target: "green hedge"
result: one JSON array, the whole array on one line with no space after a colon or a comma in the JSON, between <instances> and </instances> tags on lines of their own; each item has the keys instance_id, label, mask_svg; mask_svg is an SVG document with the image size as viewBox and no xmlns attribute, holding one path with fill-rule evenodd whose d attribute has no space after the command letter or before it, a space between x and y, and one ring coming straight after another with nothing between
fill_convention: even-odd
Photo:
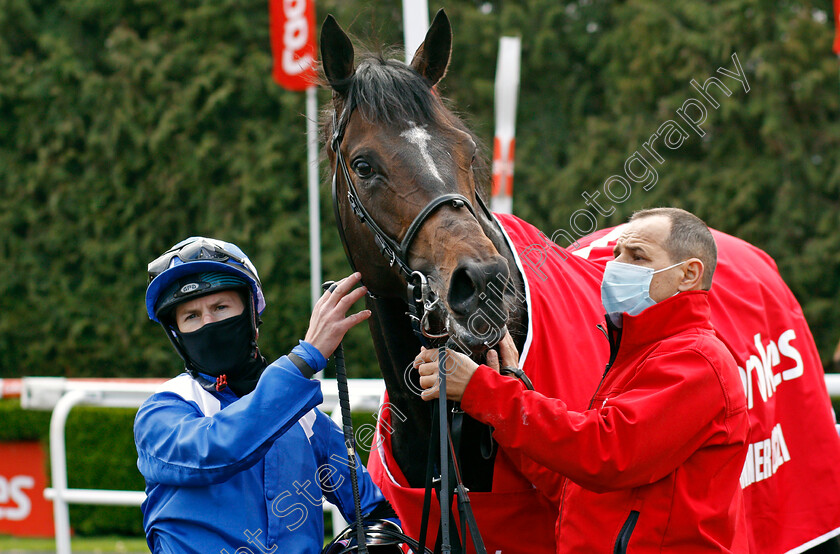
<instances>
[{"instance_id":1,"label":"green hedge","mask_svg":"<svg viewBox=\"0 0 840 554\"><path fill-rule=\"evenodd\" d=\"M239 243L259 268L268 302L260 340L265 351L280 356L304 336L310 313L304 95L281 90L272 81L266 0L186 0L180 3L125 0L4 0L0 2L0 238L0 377L31 375L94 376L169 376L181 370L162 331L148 321L143 306L147 262L177 241L198 233ZM714 227L750 241L770 253L803 306L824 361L828 361L839 336L840 268L840 175L836 162L840 141L840 105L830 3L734 0L707 2L522 0L518 2L454 0L445 3L455 32L451 67L439 90L464 112L485 143L492 144L494 76L499 35L522 36L522 77L517 120L515 213L549 234L568 227L571 215L586 208L602 227L622 222L636 208L675 204L695 212ZM583 193L601 195L607 177L622 173L626 159L696 91L689 84L716 75L730 86L738 84L715 71L732 67L731 54L736 53L750 82L750 92L735 88L707 118L704 138L693 135L680 150L666 152L657 184L650 192L635 184L634 194L605 218L585 204ZM332 13L350 31L372 45L401 43L401 12L397 1L318 0L317 21ZM321 197L324 278L338 278L349 273L334 223L324 162ZM378 371L367 328L353 328L346 341L348 370L353 377L374 377ZM320 107L329 103L330 91L319 91Z\"/></svg>"},{"instance_id":2,"label":"green hedge","mask_svg":"<svg viewBox=\"0 0 840 554\"><path fill-rule=\"evenodd\" d=\"M67 421L66 436L69 487L120 490L144 490L144 481L136 466L137 459L132 430L136 410L128 409L77 407L72 410ZM142 516L138 507L127 507L72 505L70 509L71 526L76 534L81 536L120 535L143 535ZM47 453L50 413L22 409L17 400L0 400L0 441L39 440ZM354 428L373 421L371 414L353 414ZM366 463L368 455L364 448L359 448L360 458ZM50 468L45 466L44 470L49 477Z\"/></svg>"},{"instance_id":3,"label":"green hedge","mask_svg":"<svg viewBox=\"0 0 840 554\"><path fill-rule=\"evenodd\" d=\"M144 490L145 483L136 466L137 458L132 429L136 410L130 409L79 407L71 412L67 422L66 434L68 486L72 488L87 488L121 490ZM130 535L143 535L142 516L139 507L124 507L76 505L70 507L71 525L77 534L91 536L107 534Z\"/></svg>"},{"instance_id":4,"label":"green hedge","mask_svg":"<svg viewBox=\"0 0 840 554\"><path fill-rule=\"evenodd\" d=\"M46 449L48 437L50 413L46 412L23 410L18 400L10 399L0 400L0 419L3 423L0 427L0 441L41 440Z\"/></svg>"}]
</instances>

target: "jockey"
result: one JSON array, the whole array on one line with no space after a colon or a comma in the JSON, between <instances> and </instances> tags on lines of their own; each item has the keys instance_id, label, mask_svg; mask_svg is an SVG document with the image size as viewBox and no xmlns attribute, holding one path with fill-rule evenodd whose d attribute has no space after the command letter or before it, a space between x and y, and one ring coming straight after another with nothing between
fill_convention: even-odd
<instances>
[{"instance_id":1,"label":"jockey","mask_svg":"<svg viewBox=\"0 0 840 554\"><path fill-rule=\"evenodd\" d=\"M273 552L320 553L324 540L322 496L337 506L347 521L355 520L349 463L341 429L316 407L323 399L319 382L310 378L325 367L328 359L349 329L370 316L367 310L345 318L346 310L367 292L364 286L354 289L361 276L355 273L332 286L315 305L306 337L286 355L268 365L257 346L259 318L266 305L257 271L244 252L231 243L196 236L178 243L148 266L150 282L145 296L149 318L160 323L185 365L186 372L162 385L138 410L134 427L139 469L145 478L147 497L142 506L147 543L153 553L185 553L208 554ZM397 518L361 463L355 464L364 519Z\"/></svg>"},{"instance_id":2,"label":"jockey","mask_svg":"<svg viewBox=\"0 0 840 554\"><path fill-rule=\"evenodd\" d=\"M556 532L556 552L741 553L749 550L744 498L739 479L748 450L749 422L745 397L736 362L711 325L708 295L716 262L715 238L699 218L677 208L661 208L636 212L614 247L615 260L608 263L602 282L602 301L607 314L604 332L610 343L610 355L604 375L586 410L573 412L564 401L524 389L518 381L500 376L497 365L516 367L519 358L509 334L500 344L499 356L488 354L488 365L479 366L459 352L447 350L447 396L473 417L493 427L497 442L568 478L562 490ZM437 351L423 350L415 361L426 398L437 397ZM571 371L575 368L550 368L555 371Z\"/></svg>"}]
</instances>

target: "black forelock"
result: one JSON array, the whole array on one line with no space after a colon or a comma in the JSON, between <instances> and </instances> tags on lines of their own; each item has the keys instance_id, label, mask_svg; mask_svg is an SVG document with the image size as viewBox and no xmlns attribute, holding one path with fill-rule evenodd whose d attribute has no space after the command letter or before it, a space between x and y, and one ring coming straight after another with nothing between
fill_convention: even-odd
<instances>
[{"instance_id":1,"label":"black forelock","mask_svg":"<svg viewBox=\"0 0 840 554\"><path fill-rule=\"evenodd\" d=\"M431 85L411 68L398 60L386 59L380 55L370 55L361 60L356 69L347 95L346 108L347 114L357 109L370 122L389 124L411 121L421 125L433 121L438 101L431 90Z\"/></svg>"},{"instance_id":2,"label":"black forelock","mask_svg":"<svg viewBox=\"0 0 840 554\"><path fill-rule=\"evenodd\" d=\"M359 55L356 69L351 77L347 95L338 103L338 113L328 108L324 113L325 140L329 138L335 130L333 126L334 118L338 119L339 128L346 126L349 115L358 110L365 119L372 123L393 126L405 125L409 120L421 126L440 119L469 134L480 148L484 149L483 142L458 116L450 111L444 98L440 97L426 79L407 65L382 53L365 52ZM486 198L489 192L490 174L490 165L485 156L479 155L474 170L479 194Z\"/></svg>"}]
</instances>

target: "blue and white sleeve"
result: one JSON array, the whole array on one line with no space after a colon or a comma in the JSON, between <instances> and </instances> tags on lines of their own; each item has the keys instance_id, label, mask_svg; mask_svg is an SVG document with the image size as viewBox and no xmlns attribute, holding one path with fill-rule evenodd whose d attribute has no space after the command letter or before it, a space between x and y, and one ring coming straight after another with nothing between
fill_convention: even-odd
<instances>
[{"instance_id":1,"label":"blue and white sleeve","mask_svg":"<svg viewBox=\"0 0 840 554\"><path fill-rule=\"evenodd\" d=\"M164 484L194 486L222 482L257 462L271 446L275 439L283 434L305 414L323 401L319 382L306 379L285 355L267 367L253 392L241 398L209 417L203 413L196 403L170 392L156 393L142 405L135 418L134 432L138 455L138 468L148 481ZM297 345L293 351L313 367L321 370L326 360L314 358L309 350Z\"/></svg>"}]
</instances>

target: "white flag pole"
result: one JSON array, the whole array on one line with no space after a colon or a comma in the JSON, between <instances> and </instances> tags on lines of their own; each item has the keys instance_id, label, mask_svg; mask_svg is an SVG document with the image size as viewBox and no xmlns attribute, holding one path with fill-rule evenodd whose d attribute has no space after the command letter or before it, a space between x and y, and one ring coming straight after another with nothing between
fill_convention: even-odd
<instances>
[{"instance_id":1,"label":"white flag pole","mask_svg":"<svg viewBox=\"0 0 840 554\"><path fill-rule=\"evenodd\" d=\"M322 278L321 259L319 183L317 111L317 87L311 86L306 89L307 150L308 183L309 225L311 292L311 302L313 309L315 304L322 294L321 289Z\"/></svg>"},{"instance_id":2,"label":"white flag pole","mask_svg":"<svg viewBox=\"0 0 840 554\"><path fill-rule=\"evenodd\" d=\"M422 43L429 26L429 13L427 0L403 0L404 43L405 47L405 64L410 63L416 51Z\"/></svg>"},{"instance_id":3,"label":"white flag pole","mask_svg":"<svg viewBox=\"0 0 840 554\"><path fill-rule=\"evenodd\" d=\"M493 186L491 202L491 209L496 212L508 214L512 213L512 202L516 113L520 80L521 41L519 37L500 37L495 84L495 117L496 121L494 145L493 170Z\"/></svg>"}]
</instances>

